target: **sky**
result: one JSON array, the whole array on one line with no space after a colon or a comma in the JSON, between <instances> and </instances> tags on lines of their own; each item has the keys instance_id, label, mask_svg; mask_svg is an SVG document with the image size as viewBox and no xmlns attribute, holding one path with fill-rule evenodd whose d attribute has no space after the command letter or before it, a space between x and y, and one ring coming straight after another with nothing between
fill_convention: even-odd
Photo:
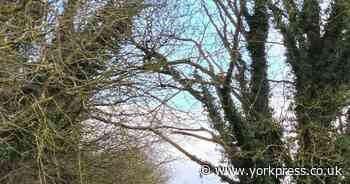
<instances>
[{"instance_id":1,"label":"sky","mask_svg":"<svg viewBox=\"0 0 350 184\"><path fill-rule=\"evenodd\" d=\"M170 177L169 184L219 184L220 182L219 178L214 175L200 176L200 165L191 161L183 155L176 150L171 148L167 151L171 151L172 156L179 159L169 164L170 172ZM183 141L179 141L183 147L188 151L195 154L195 155L204 160L209 160L213 163L218 164L221 159L221 155L219 151L220 147L214 144L203 141L187 138L179 138Z\"/></svg>"},{"instance_id":2,"label":"sky","mask_svg":"<svg viewBox=\"0 0 350 184\"><path fill-rule=\"evenodd\" d=\"M169 163L168 167L170 174L170 179L168 184L221 184L220 179L216 176L212 175L206 176L201 176L199 170L200 170L200 166L187 158L181 153L169 145L167 145L166 148L174 158L178 160ZM219 146L215 144L186 137L176 137L175 140L187 150L204 160L209 160L218 166L222 158L221 150ZM288 66L285 62L285 58L284 56L285 50L283 46L278 44L271 44L267 47L269 62L269 69L268 73L270 79L279 80L292 80L293 77ZM271 105L275 110L274 114L276 118L281 118L282 114L286 109L288 107L289 103L285 96L284 92L285 86L278 84L271 84L272 92ZM200 114L201 113L201 104L185 93L181 93L172 100L177 106L186 111L193 110ZM184 26L187 29L184 35L189 38L197 40L199 39L201 35L197 34L199 30L190 28L186 26L192 26L195 24L206 26L200 22L208 22L208 19L204 16L200 14L195 14L188 19L181 20L188 23ZM216 37L208 37L204 43L206 45L205 48L212 51L216 51L218 45ZM182 48L176 53L174 58L189 54L191 46L182 45ZM269 40L277 42L281 42L281 36L276 30L271 29ZM207 30L207 35L211 35L215 31L212 27ZM195 2L195 0L184 0L180 2L186 2L190 4ZM182 12L181 8L178 7L173 13ZM215 11L213 5L209 5L209 9ZM225 59L225 54L220 58L221 59ZM192 125L194 122L187 122ZM204 118L206 114L201 114ZM208 124L203 126L209 127ZM59 8L62 5L58 5Z\"/></svg>"},{"instance_id":3,"label":"sky","mask_svg":"<svg viewBox=\"0 0 350 184\"><path fill-rule=\"evenodd\" d=\"M199 174L200 166L187 158L181 153L169 145L167 145L166 148L174 158L179 158L175 161L169 163L168 167L170 174L170 179L168 184L221 184L220 180L216 175L202 176ZM186 137L176 137L175 139L188 151L196 155L204 160L208 160L212 163L219 165L222 158L221 149L218 145L211 143ZM293 80L289 69L284 60L284 55L285 51L284 47L278 44L270 44L267 49L269 58L269 78L276 80ZM284 111L289 104L285 97L284 91L284 87L279 84L271 84L273 94L271 104L275 110L275 117L279 118L280 113ZM173 99L174 103L183 110L196 110L200 115L202 106L186 93L181 93ZM281 42L281 35L275 30L271 29L269 40ZM212 37L206 40L207 49L217 49L215 46L216 39ZM197 17L191 17L191 22L196 24L202 21L208 21L203 16L197 15ZM198 39L200 35L195 34L196 30L191 30L185 35L193 39ZM177 53L177 56L182 55L181 53ZM201 115L205 118L205 113ZM188 123L192 125L193 121ZM203 126L209 127L208 124ZM58 7L63 6L59 4ZM190 3L192 0L188 0ZM58 9L62 11L62 8Z\"/></svg>"},{"instance_id":4,"label":"sky","mask_svg":"<svg viewBox=\"0 0 350 184\"><path fill-rule=\"evenodd\" d=\"M219 177L214 175L204 176L200 176L200 166L187 158L185 156L174 149L172 149L172 156L182 158L169 164L171 179L169 180L169 184L221 184ZM285 48L279 44L269 44L267 48L269 63L269 72L268 70L269 79L280 80L292 80L291 72L288 66L285 62ZM185 149L205 160L208 160L213 163L219 165L219 163L222 158L220 151L220 147L214 144L208 142L185 138L187 140L183 141L184 137L179 137L179 141ZM284 92L286 86L279 83L277 84L271 84L272 93L273 95L270 102L275 111L274 114L276 118L281 118L286 115L281 113L286 111L287 106L288 108L289 103ZM177 107L182 108L186 110L191 109L200 109L202 106L187 94L182 93L173 99ZM271 28L269 37L269 41L282 42L281 35L275 30ZM198 35L191 35L188 37L195 39ZM209 42L213 42L215 40L209 40Z\"/></svg>"},{"instance_id":5,"label":"sky","mask_svg":"<svg viewBox=\"0 0 350 184\"><path fill-rule=\"evenodd\" d=\"M204 176L200 177L200 166L187 158L182 154L173 148L172 153L173 156L180 159L169 164L170 172L171 179L169 180L169 184L221 184L219 177L214 175ZM185 149L194 154L205 160L209 160L214 163L218 164L222 157L220 151L220 147L210 142L200 141L192 139L180 137L180 141ZM269 76L273 79L277 80L284 79L290 79L289 70L283 61L283 56L284 50L278 46L275 45L270 49L269 54L273 59L270 60L271 68L269 72ZM275 110L275 117L279 118L285 114L281 114L283 110L287 108L289 104L286 100L283 92L284 86L280 85L273 85L273 91L272 89L273 97L271 103ZM187 110L187 105L191 107L198 106L198 102L189 103L189 97L178 96L180 97L175 99L178 103L184 105Z\"/></svg>"},{"instance_id":6,"label":"sky","mask_svg":"<svg viewBox=\"0 0 350 184\"><path fill-rule=\"evenodd\" d=\"M167 152L170 152L171 156L178 159L168 164L168 168L170 177L168 184L220 184L220 178L214 175L201 176L199 170L200 170L200 166L187 158L181 153L169 145L166 145ZM179 137L179 136L174 139L188 151L194 154L204 160L208 160L212 163L219 165L222 158L219 146L211 143L186 137ZM288 78L289 71L288 68L284 62L284 49L281 45L275 44L268 45L269 65L270 65L269 72L269 78L275 80ZM201 104L185 93L181 93L172 100L175 104L183 110L196 110L200 115L201 111ZM282 95L283 87L281 86L272 85L274 97L271 103L273 107L278 110L275 114L278 114L286 106L284 96ZM218 42L217 38L211 36L215 31L212 27L207 30L208 37L205 42L205 48L214 53L218 48ZM196 14L188 19L182 21L185 22L189 22L187 26L199 25L203 22L208 22L208 19L204 16L199 14ZM182 45L178 52L176 53L174 58L181 57L187 54L191 54L191 46L187 45ZM196 29L190 29L187 27L187 31L184 35L189 38L197 40L200 38L201 34L196 34L200 30ZM280 41L281 37L275 30L271 30L270 38L268 39L275 41ZM225 59L225 54L218 57L221 59ZM215 11L212 6L214 5L209 5L209 9ZM193 3L192 0L186 0L189 4ZM192 125L194 122L187 122ZM206 114L201 114L204 118ZM203 126L209 127L208 124Z\"/></svg>"}]
</instances>

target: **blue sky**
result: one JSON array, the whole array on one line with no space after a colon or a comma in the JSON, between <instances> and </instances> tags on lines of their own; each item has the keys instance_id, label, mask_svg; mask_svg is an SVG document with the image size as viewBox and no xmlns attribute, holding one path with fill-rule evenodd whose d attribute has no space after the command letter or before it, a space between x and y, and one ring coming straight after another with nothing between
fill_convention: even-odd
<instances>
[{"instance_id":1,"label":"blue sky","mask_svg":"<svg viewBox=\"0 0 350 184\"><path fill-rule=\"evenodd\" d=\"M217 184L221 183L218 177L213 175L200 177L199 171L200 167L199 165L187 159L180 153L174 151L173 155L176 156L182 157L182 159L174 162L169 165L171 169L171 179L168 184L191 184L195 183L202 184ZM289 67L286 65L284 57L285 50L283 46L278 44L269 44L267 47L269 63L269 69L268 73L270 79L279 80L288 78L290 79ZM219 146L203 141L196 141L192 139L183 144L181 140L180 141L185 148L200 157L200 158L208 160L214 163L218 164L221 158L220 152L216 149ZM181 93L170 101L182 110L193 110L197 111L201 109L201 104L187 93ZM276 109L276 115L282 109L289 104L282 103L285 101L285 97L281 93L283 86L272 84L271 86L274 97L270 104ZM217 37L208 36L203 44L206 44L206 49L212 53L221 47ZM198 14L191 17L191 22L194 24L199 24L204 25L203 22L208 22L208 19L202 15ZM277 31L272 28L269 38L270 41L281 42L281 37ZM193 34L196 33L189 29L188 32L183 34L184 38L189 38L197 40L200 36L199 34ZM227 54L217 58L217 59L227 63ZM212 27L207 30L207 35L212 35L215 31ZM179 49L180 53L175 54L174 58L179 57L183 57L182 49ZM214 6L209 6L210 10L215 11ZM190 46L184 44L185 48ZM189 51L188 47L186 50Z\"/></svg>"},{"instance_id":2,"label":"blue sky","mask_svg":"<svg viewBox=\"0 0 350 184\"><path fill-rule=\"evenodd\" d=\"M221 183L218 177L213 175L201 177L199 171L201 166L189 160L173 148L168 149L172 149L172 155L180 159L169 164L170 176L169 184L217 184ZM177 137L182 146L202 159L209 160L214 163L218 164L221 158L221 153L217 150L221 149L216 145L210 143L196 140L182 137ZM270 68L269 73L270 79L280 79L284 77L287 72L283 57L284 50L282 46L278 45L270 45L268 51ZM180 109L186 111L192 111L201 112L201 104L187 93L181 93L174 98L170 101ZM218 36L212 36L216 33L212 26L204 33L207 35L204 42L205 48L210 52L215 52L222 49L222 45L218 42ZM198 25L202 27L208 23L208 18L202 14L195 14L191 17L187 17L184 21L189 21L188 26L193 26ZM192 55L193 50L191 46L183 44L179 49L172 57L173 59L185 57L187 54ZM187 27L185 33L181 36L197 40L202 36L199 33L203 30L193 29ZM227 64L227 54L222 54L216 58ZM278 34L275 32L270 35L272 40L279 40ZM209 9L215 11L214 6L210 4ZM188 0L187 3L195 3L191 0ZM279 104L279 101L274 103ZM61 7L61 3L60 5L57 7Z\"/></svg>"}]
</instances>

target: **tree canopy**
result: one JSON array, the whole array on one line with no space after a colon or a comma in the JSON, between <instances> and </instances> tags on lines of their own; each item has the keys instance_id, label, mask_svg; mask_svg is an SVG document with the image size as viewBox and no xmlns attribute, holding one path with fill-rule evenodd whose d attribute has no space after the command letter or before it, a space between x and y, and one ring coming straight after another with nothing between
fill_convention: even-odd
<instances>
[{"instance_id":1,"label":"tree canopy","mask_svg":"<svg viewBox=\"0 0 350 184\"><path fill-rule=\"evenodd\" d=\"M152 151L152 145L161 142L168 143L196 163L213 168L217 166L210 160L204 160L181 146L173 136L180 135L207 141L220 146L225 164L239 168L328 168L341 167L343 176L311 176L304 175L288 176L228 175L218 174L222 181L231 184L276 184L290 182L300 184L327 183L348 183L350 175L349 153L350 146L350 3L346 0L209 0L159 0L128 0L85 0L51 1L30 0L26 1L0 1L0 118L0 163L3 168L0 172L0 183L92 183L165 183L166 176L148 154ZM276 94L276 88L281 91L286 107L277 109L273 104L279 98ZM288 72L287 77L270 75L276 68L276 64ZM197 109L188 106L192 102L200 105ZM198 108L202 117L192 116ZM271 58L272 53L277 54L280 58ZM179 99L180 94L191 100ZM205 116L205 126L199 122ZM189 125L188 119L198 122ZM276 111L284 115L278 117Z\"/></svg>"}]
</instances>

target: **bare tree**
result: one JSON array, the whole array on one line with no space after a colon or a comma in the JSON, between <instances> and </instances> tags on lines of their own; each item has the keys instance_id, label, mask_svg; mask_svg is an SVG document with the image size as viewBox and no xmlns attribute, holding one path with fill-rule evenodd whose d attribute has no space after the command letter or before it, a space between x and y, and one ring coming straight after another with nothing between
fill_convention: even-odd
<instances>
[{"instance_id":1,"label":"bare tree","mask_svg":"<svg viewBox=\"0 0 350 184\"><path fill-rule=\"evenodd\" d=\"M116 0L96 1L71 0L67 1L52 1L30 0L28 1L2 1L0 5L0 51L1 55L0 84L0 104L1 129L0 138L0 163L1 167L0 178L0 183L46 183L115 183L116 178L112 174L119 171L116 167L119 158L126 154L135 155L145 155L146 153L140 150L140 146L129 142L122 144L121 138L111 136L120 132L116 131L107 135L100 135L103 130L91 132L88 128L90 124L86 120L104 105L119 105L127 99L137 96L134 89L130 91L132 82L129 78L134 75L130 66L124 66L125 57L121 51L126 39L131 36L133 18L143 6L141 1L120 1ZM157 168L147 157L130 160L131 162L148 162L133 169L140 174L132 178L125 176L123 180L116 183L133 183L143 181L147 183L160 183L164 182L157 171L152 169ZM105 159L98 159L104 155L112 162L107 164ZM110 175L101 175L103 168ZM124 148L128 146L133 147L134 151ZM97 135L101 136L95 139L89 139ZM107 99L108 95L114 95ZM108 146L105 139L108 139Z\"/></svg>"},{"instance_id":2,"label":"bare tree","mask_svg":"<svg viewBox=\"0 0 350 184\"><path fill-rule=\"evenodd\" d=\"M332 1L329 7L330 13L326 23L322 23L324 15L320 15L320 3L316 1L304 1L300 4L296 1L279 1L273 2L265 0L245 1L212 0L208 1L190 2L174 15L165 8L159 10L165 15L149 16L144 19L154 21L146 27L142 27L140 36L130 40L135 47L143 53L144 63L138 68L158 74L159 89L169 90L170 89L185 92L201 103L207 114L214 132L212 138L202 137L185 131L179 134L195 137L220 144L225 149L225 155L233 166L246 168L253 167L326 167L335 166L339 157L344 168L349 167L343 154L338 149L339 144L344 144L346 135L338 132L339 128L336 118L338 113L344 119L343 109L348 107L349 75L349 65L347 45L348 39L347 8L346 1ZM283 139L283 132L287 129L277 119L273 118L270 103L271 88L269 82L282 82L292 86L295 90L292 109L297 118L290 121L289 125L296 124L295 130L298 136L298 153L295 160L291 155L295 148L289 146L289 142ZM284 38L280 44L287 48L287 63L291 66L295 81L276 81L268 79L268 66L267 48L269 32L272 28L272 19ZM229 183L281 183L283 178L264 176L239 176L239 182L221 174L222 179ZM150 130L162 137L194 161L200 164L207 163L184 149L153 127L129 127L139 129ZM295 177L297 183L306 183L321 182L326 183L344 180L336 177L308 177ZM151 26L165 20L175 20L173 24ZM167 2L168 7L180 5ZM341 126L341 133L346 126ZM185 24L190 27L180 27Z\"/></svg>"}]
</instances>

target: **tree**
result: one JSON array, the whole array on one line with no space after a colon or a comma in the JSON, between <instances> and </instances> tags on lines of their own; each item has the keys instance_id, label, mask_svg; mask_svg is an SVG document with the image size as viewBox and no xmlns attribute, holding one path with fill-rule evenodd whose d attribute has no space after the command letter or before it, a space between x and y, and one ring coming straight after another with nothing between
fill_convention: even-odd
<instances>
[{"instance_id":1,"label":"tree","mask_svg":"<svg viewBox=\"0 0 350 184\"><path fill-rule=\"evenodd\" d=\"M283 2L281 8L272 2L270 6L274 14L276 26L280 31L284 39L284 44L287 49L287 62L290 64L295 76L295 106L294 110L298 121L299 139L300 147L298 157L298 165L309 167L319 167L334 166L341 162L345 162L344 158L339 160L334 158L339 157L339 151L333 146L338 139L346 135L346 127L337 127L336 123L337 116L344 108L348 107L350 67L348 43L349 44L348 2L340 0L331 1L328 9L329 17L324 21L322 21L326 15L322 14L320 2L311 0L303 2L301 11L297 7L297 1ZM318 182L317 178L304 178L297 181L300 183L307 183ZM337 179L325 177L321 179L327 183L337 183ZM347 163L342 167L348 168Z\"/></svg>"},{"instance_id":2,"label":"tree","mask_svg":"<svg viewBox=\"0 0 350 184\"><path fill-rule=\"evenodd\" d=\"M178 26L175 21L173 26L158 26L144 30L145 37L131 41L143 53L146 61L151 59L163 63L160 67L146 68L161 76L157 81L160 89L173 89L185 92L201 103L207 112L210 123L215 132L212 139L193 134L195 130L182 134L218 143L223 147L225 156L233 166L242 168L271 166L276 167L333 167L340 162L345 171L349 166L344 154L347 146L346 130L349 122L344 122L345 116L342 112L349 107L349 46L347 1L331 1L329 8L329 18L323 23L325 15L321 15L321 5L319 1L305 0L301 4L297 1L278 1L274 2L266 0L244 1L214 0L191 3L185 11L189 12L198 10L200 17L207 16L195 22L179 12L172 18L180 21ZM283 44L287 50L287 61L296 80L290 81L273 81L291 84L295 89L292 110L296 117L295 122L299 149L295 159L291 156L294 150L284 138L283 133L287 127L283 127L272 115L270 103L271 88L269 86L267 49L268 36L274 24L283 36ZM239 182L220 174L222 180L229 183L280 183L282 178L264 176L239 176ZM332 176L312 176L294 177L297 183L334 183L347 181L347 173L345 179ZM207 163L183 149L172 140L162 135L162 137L194 161L200 164ZM186 20L193 22L185 30L177 31ZM188 54L175 51L180 47L193 51ZM153 21L167 19L157 14L157 17L147 18ZM214 49L206 44L212 40L216 40ZM166 12L167 17L173 14ZM186 15L192 18L196 15ZM171 6L171 2L165 5Z\"/></svg>"},{"instance_id":3,"label":"tree","mask_svg":"<svg viewBox=\"0 0 350 184\"><path fill-rule=\"evenodd\" d=\"M91 164L94 158L99 158L100 154L110 158L111 163L105 164L105 160L100 159L93 163L104 168L108 171L118 171L115 164L119 164L114 158L125 154L146 155L134 144L135 150L104 151L101 147L86 147L85 139L93 134L99 134L99 132L86 132L87 121L92 113L98 110L97 105L103 104L101 97L108 90L123 89L130 86L129 77L133 74L121 66L122 60L121 47L126 39L132 35L131 28L133 24L133 18L142 6L142 1L129 2L114 0L109 0L97 2L72 0L66 1L62 4L58 1L28 0L30 1L1 1L0 8L0 20L1 24L0 43L1 62L0 77L0 105L1 128L0 157L2 169L0 173L1 183L57 183L84 183L89 177L89 183L98 183L104 175L97 177L91 171L96 166L83 168L83 162ZM129 171L148 171L143 175L137 175L149 183L162 183L161 178L150 159L143 157L135 159L124 158L132 164L136 162L144 162ZM119 105L126 94L118 93L109 103ZM105 183L115 183L113 176L109 175L104 178ZM133 182L132 178L128 181L116 181L122 183ZM112 140L111 144L117 144L119 140ZM140 2L139 6L134 6Z\"/></svg>"}]
</instances>

